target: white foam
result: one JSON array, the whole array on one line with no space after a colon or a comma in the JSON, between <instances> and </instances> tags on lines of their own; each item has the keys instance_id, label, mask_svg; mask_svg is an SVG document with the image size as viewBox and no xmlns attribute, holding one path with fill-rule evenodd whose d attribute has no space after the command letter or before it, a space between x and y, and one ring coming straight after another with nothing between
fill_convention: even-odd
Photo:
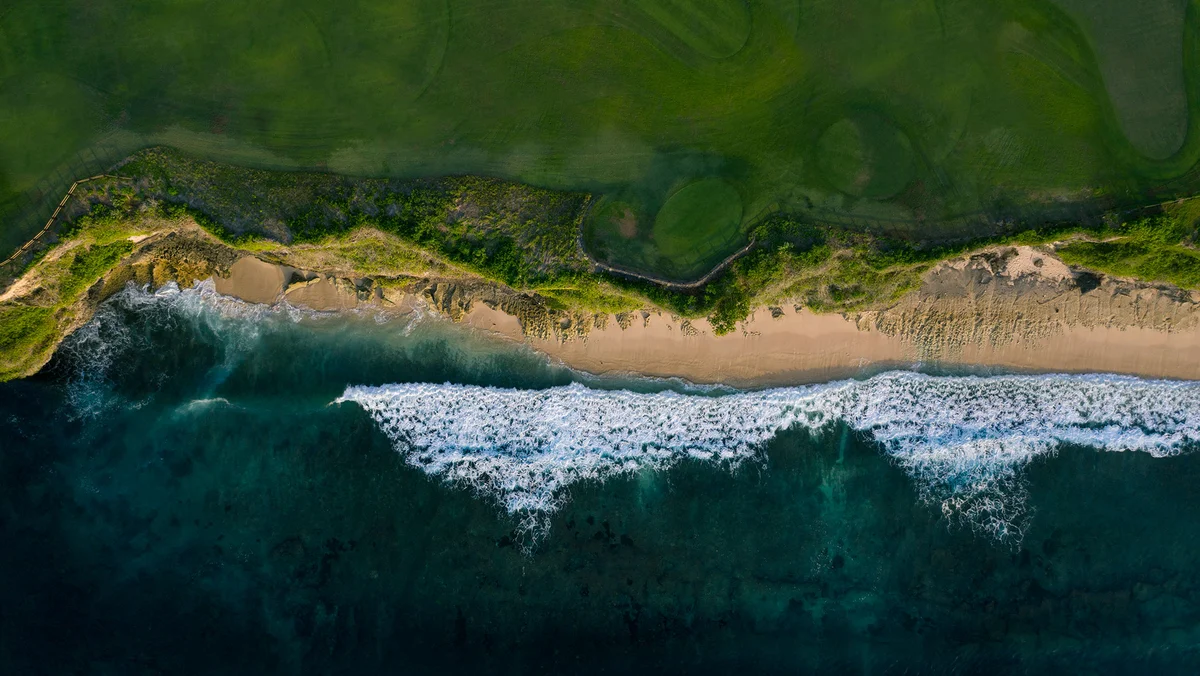
<instances>
[{"instance_id":1,"label":"white foam","mask_svg":"<svg viewBox=\"0 0 1200 676\"><path fill-rule=\"evenodd\" d=\"M149 337L141 332L131 331L126 322L126 313L156 313L156 321L168 326L180 323L196 323L205 325L226 337L225 357L228 369L240 353L238 347L253 344L261 332L261 320L270 316L291 316L286 308L251 304L217 294L212 281L202 281L188 289L182 289L172 281L154 291L131 284L99 307L94 317L65 340L60 349L71 356L76 367L66 391L73 417L97 418L115 405L132 406L139 403L122 401L114 395L109 377L116 358L138 344L145 345Z\"/></svg>"},{"instance_id":2,"label":"white foam","mask_svg":"<svg viewBox=\"0 0 1200 676\"><path fill-rule=\"evenodd\" d=\"M108 378L115 357L138 343L145 344L146 336L130 331L126 323L128 313L153 313L156 322L168 326L183 323L206 327L223 338L224 363L216 368L210 390L219 384L221 373L227 375L260 338L267 320L298 322L324 320L339 317L341 313L321 312L296 307L284 302L268 305L251 303L217 293L214 283L209 279L196 282L191 288L181 289L175 282L169 282L155 290L129 282L123 290L99 306L94 317L65 340L61 347L62 352L73 355L76 368L68 388L68 397L73 417L97 418L115 404ZM353 314L372 318L378 325L401 320L406 334L418 320L369 308L352 310Z\"/></svg>"},{"instance_id":3,"label":"white foam","mask_svg":"<svg viewBox=\"0 0 1200 676\"><path fill-rule=\"evenodd\" d=\"M215 397L211 398L205 398L193 399L179 406L178 411L185 413L189 413L214 407L221 406L231 406L229 400L223 397Z\"/></svg>"},{"instance_id":4,"label":"white foam","mask_svg":"<svg viewBox=\"0 0 1200 676\"><path fill-rule=\"evenodd\" d=\"M782 430L796 427L818 432L839 421L870 436L917 481L924 498L940 504L945 513L1000 538L1019 538L1024 521L1024 484L1018 471L1035 458L1054 452L1064 442L1115 451L1143 451L1157 456L1172 455L1200 442L1200 384L1100 375L940 377L896 371L860 381L713 396L660 392L651 394L591 389L578 384L543 390L518 390L471 386L416 384L348 388L338 402L356 402L371 415L410 463L448 482L466 485L495 500L533 529L561 505L571 484L668 466L689 457L733 466L758 455L763 444Z\"/></svg>"}]
</instances>

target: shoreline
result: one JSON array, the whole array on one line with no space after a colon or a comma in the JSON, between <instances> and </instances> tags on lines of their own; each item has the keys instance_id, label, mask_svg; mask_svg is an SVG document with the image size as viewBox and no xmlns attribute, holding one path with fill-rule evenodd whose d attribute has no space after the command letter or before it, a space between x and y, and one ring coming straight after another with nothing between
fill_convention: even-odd
<instances>
[{"instance_id":1,"label":"shoreline","mask_svg":"<svg viewBox=\"0 0 1200 676\"><path fill-rule=\"evenodd\" d=\"M100 303L130 283L154 289L172 281L185 288L209 278L218 293L252 303L286 305L321 312L379 312L396 315L426 310L469 329L489 332L506 341L524 345L569 368L592 374L628 374L748 388L794 385L867 376L890 369L980 373L1114 373L1153 378L1200 380L1200 291L1116 277L1063 263L1052 245L1040 247L1003 245L986 248L931 265L898 296L829 314L811 312L812 299L764 288L761 298L770 299L728 333L719 336L707 319L686 319L649 306L614 315L555 305L532 289L517 290L458 269L371 271L337 255L313 257L311 250L254 252L222 244L190 220L150 222L113 246L134 249L83 290L60 296L64 262L88 240L67 242L15 282L0 297L8 311L30 323L28 348L10 347L1 365L5 379L33 374L46 363L64 337L89 320ZM366 252L387 242L366 241Z\"/></svg>"},{"instance_id":2,"label":"shoreline","mask_svg":"<svg viewBox=\"0 0 1200 676\"><path fill-rule=\"evenodd\" d=\"M1200 331L1170 333L1149 329L1075 328L1053 337L1016 342L1001 346L975 346L964 349L959 356L923 357L922 347L909 340L859 328L856 322L838 315L820 315L806 311L774 319L768 310L758 310L752 317L749 330L720 337L708 333L681 335L680 326L668 317L651 314L649 324L622 329L614 324L591 332L585 338L567 341L523 337L515 317L484 306L472 310L462 323L526 345L568 367L596 375L632 374L660 378L678 378L698 384L724 384L745 389L800 385L869 376L886 370L938 369L971 372L993 369L1007 373L1100 373L1172 380L1200 380Z\"/></svg>"},{"instance_id":3,"label":"shoreline","mask_svg":"<svg viewBox=\"0 0 1200 676\"><path fill-rule=\"evenodd\" d=\"M1015 249L1005 256L951 261L931 272L922 288L889 309L854 314L818 314L806 309L759 308L734 332L718 337L706 320L688 320L646 310L621 316L597 315L576 334L531 335L520 319L489 298L460 297L458 314L435 302L434 295L376 288L367 294L350 280L322 276L245 257L230 267L230 277L213 277L217 292L254 303L284 302L318 311L342 311L371 306L403 314L423 305L463 326L529 347L568 367L595 375L628 374L748 388L807 384L870 375L884 370L922 367L948 370L1047 373L1106 373L1159 379L1200 380L1200 303L1193 297L1110 279L1084 291L1075 284L1068 268L1055 260L1026 249Z\"/></svg>"}]
</instances>

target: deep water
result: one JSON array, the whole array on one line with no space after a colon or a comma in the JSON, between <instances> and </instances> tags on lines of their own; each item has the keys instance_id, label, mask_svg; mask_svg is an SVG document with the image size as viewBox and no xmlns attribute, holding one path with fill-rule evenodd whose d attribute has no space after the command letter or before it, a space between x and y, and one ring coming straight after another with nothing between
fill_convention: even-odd
<instances>
[{"instance_id":1,"label":"deep water","mask_svg":"<svg viewBox=\"0 0 1200 676\"><path fill-rule=\"evenodd\" d=\"M0 674L731 673L1194 673L1200 658L1200 458L1187 438L1167 452L1121 452L1059 442L1013 465L988 499L1018 501L1020 532L1004 538L962 519L929 487L874 433L849 420L776 433L744 455L713 458L692 447L597 478L572 474L536 530L522 529L522 514L507 512L494 484L449 484L412 455L486 451L425 445L406 453L371 414L352 400L333 404L351 388L423 383L445 397L444 383L544 391L581 382L590 391L674 392L698 402L729 394L663 382L592 379L549 364L537 355L434 320L310 317L237 305L192 292L161 298L125 293L67 343L42 375L0 387ZM538 453L508 438L496 444L527 459ZM455 418L454 422L488 428L496 420ZM1133 420L1141 436L1155 430Z\"/></svg>"}]
</instances>

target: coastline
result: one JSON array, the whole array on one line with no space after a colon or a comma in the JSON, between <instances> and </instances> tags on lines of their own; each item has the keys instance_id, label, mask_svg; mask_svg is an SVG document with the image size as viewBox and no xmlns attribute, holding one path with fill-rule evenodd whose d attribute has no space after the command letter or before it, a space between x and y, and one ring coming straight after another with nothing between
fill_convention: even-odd
<instances>
[{"instance_id":1,"label":"coastline","mask_svg":"<svg viewBox=\"0 0 1200 676\"><path fill-rule=\"evenodd\" d=\"M11 345L1 370L5 379L33 374L48 361L61 339L89 320L100 303L130 284L154 289L172 281L184 288L211 278L216 292L252 303L286 305L323 312L360 311L400 315L421 310L510 342L523 344L568 367L595 374L633 374L749 388L800 384L872 375L884 370L911 368L959 373L1024 372L1112 373L1153 378L1200 380L1200 291L1116 277L1063 263L1052 244L1042 247L997 245L928 266L909 289L888 303L834 313L814 313L804 298L759 307L729 332L716 331L706 318L682 318L650 305L616 314L559 306L530 289L519 290L449 266L373 271L339 252L313 257L314 246L251 251L221 243L188 219L146 222L106 247L132 252L66 293L69 260L91 249L86 239L62 244L0 295L7 312L25 312L36 321L22 351ZM365 252L378 251L378 240L364 242Z\"/></svg>"},{"instance_id":2,"label":"coastline","mask_svg":"<svg viewBox=\"0 0 1200 676\"><path fill-rule=\"evenodd\" d=\"M623 330L613 322L581 339L566 341L525 338L515 317L482 305L470 313L464 323L523 343L570 367L593 374L630 373L655 377L675 377L701 384L720 383L741 387L800 385L868 375L895 368L930 367L967 370L1049 373L1109 373L1159 379L1200 380L1200 331L1167 332L1143 328L1072 327L1055 336L1012 341L1003 345L973 345L954 355L931 356L915 341L860 328L856 322L840 315L817 315L806 310L774 319L766 309L755 312L744 331L717 337L709 331L687 336L669 317L652 314L646 324L638 322Z\"/></svg>"},{"instance_id":3,"label":"coastline","mask_svg":"<svg viewBox=\"0 0 1200 676\"><path fill-rule=\"evenodd\" d=\"M464 324L524 344L571 368L593 374L633 374L651 377L678 378L699 384L725 384L738 387L784 386L829 381L913 365L912 352L898 341L877 332L859 330L854 323L838 315L819 315L806 310L775 319L763 308L753 314L743 330L720 336L714 335L706 320L684 322L659 313L639 316L624 329L612 318L605 326L591 330L585 337L569 340L525 337L517 317L480 304L463 319Z\"/></svg>"},{"instance_id":4,"label":"coastline","mask_svg":"<svg viewBox=\"0 0 1200 676\"><path fill-rule=\"evenodd\" d=\"M330 211L286 225L293 212L341 184L327 174L282 174L205 163L158 149L143 151L123 165L139 177L132 188L92 183L67 214L61 240L47 241L16 277L0 279L0 381L34 375L48 362L63 338L90 320L100 303L130 284L151 289L212 279L217 292L262 304L279 303L326 312L355 311L394 313L418 307L522 343L580 371L625 372L750 386L824 380L904 367L988 373L988 369L1127 373L1151 377L1200 378L1200 254L1193 242L1198 203L1160 203L1161 213L1131 222L1128 211L1108 213L1103 228L1064 225L931 248L783 216L762 222L762 246L721 275L683 284L641 275L642 283L607 273L578 237L592 196L551 191L491 179L463 177L428 184L361 179L369 204L340 198ZM252 206L211 181L230 186L252 183L266 190Z\"/></svg>"},{"instance_id":5,"label":"coastline","mask_svg":"<svg viewBox=\"0 0 1200 676\"><path fill-rule=\"evenodd\" d=\"M365 306L403 314L417 308L432 309L466 327L525 345L569 367L593 374L635 374L654 377L675 377L700 384L721 383L739 387L794 385L868 375L894 368L927 367L969 371L1111 373L1151 378L1200 379L1200 304L1193 294L1108 278L1081 286L1067 267L1049 255L1024 247L946 262L929 273L922 287L889 309L852 314L817 314L805 308L759 308L731 334L717 335L705 319L688 320L653 311L594 316L568 331L532 333L519 317L485 294L440 291L436 286L421 293L376 287L367 292L352 280L316 275L246 257L231 266L229 277L214 277L217 291L252 303L284 302L318 311L342 311Z\"/></svg>"}]
</instances>

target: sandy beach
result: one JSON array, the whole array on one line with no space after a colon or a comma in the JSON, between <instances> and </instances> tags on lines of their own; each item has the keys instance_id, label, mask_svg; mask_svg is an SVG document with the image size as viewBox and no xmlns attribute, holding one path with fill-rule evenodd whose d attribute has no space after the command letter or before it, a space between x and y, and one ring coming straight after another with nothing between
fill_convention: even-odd
<instances>
[{"instance_id":1,"label":"sandy beach","mask_svg":"<svg viewBox=\"0 0 1200 676\"><path fill-rule=\"evenodd\" d=\"M683 323L653 312L646 318L639 316L625 329L612 319L602 328L592 330L585 338L569 340L526 338L516 318L481 304L474 307L462 323L524 342L570 367L591 373L635 373L657 377L677 377L697 383L723 383L740 386L795 384L835 379L913 363L914 352L899 342L877 332L863 331L839 315L817 315L805 310L776 319L766 310L758 310L746 325L746 330L715 337L706 321Z\"/></svg>"},{"instance_id":2,"label":"sandy beach","mask_svg":"<svg viewBox=\"0 0 1200 676\"><path fill-rule=\"evenodd\" d=\"M1039 372L1105 372L1155 378L1200 379L1200 306L1193 294L1112 279L1089 280L1086 284L1057 260L1021 247L1001 254L948 262L930 273L921 289L886 309L844 314L817 314L802 308L760 308L731 334L716 336L706 320L686 320L651 311L597 317L582 335L530 337L518 318L488 300L464 300L466 312L457 318L463 326L525 344L570 367L592 373L630 373L750 387L817 382L921 365L955 369ZM285 302L319 311L340 311L368 304L399 313L436 306L430 297L394 292L362 299L350 282L273 265L248 257L232 265L230 277L216 280L217 292L260 303Z\"/></svg>"},{"instance_id":3,"label":"sandy beach","mask_svg":"<svg viewBox=\"0 0 1200 676\"><path fill-rule=\"evenodd\" d=\"M251 303L272 304L279 301L289 278L289 269L282 266L267 263L251 256L245 256L231 266L228 277L214 277L214 285L217 292L223 295L232 296Z\"/></svg>"},{"instance_id":4,"label":"sandy beach","mask_svg":"<svg viewBox=\"0 0 1200 676\"><path fill-rule=\"evenodd\" d=\"M748 387L811 383L874 373L891 368L907 368L918 364L1034 372L1107 372L1155 378L1200 379L1200 331L1167 332L1141 328L1070 328L1057 335L1016 341L1003 345L972 345L957 354L932 357L912 340L863 329L856 322L838 315L818 315L805 310L775 318L765 309L755 313L743 331L723 336L712 336L705 321L698 334L686 335L669 317L655 314L622 330L614 321L583 339L566 341L525 338L515 317L481 305L471 311L464 323L526 343L571 367L595 374L625 372L661 377L677 377L699 383L720 383Z\"/></svg>"}]
</instances>

